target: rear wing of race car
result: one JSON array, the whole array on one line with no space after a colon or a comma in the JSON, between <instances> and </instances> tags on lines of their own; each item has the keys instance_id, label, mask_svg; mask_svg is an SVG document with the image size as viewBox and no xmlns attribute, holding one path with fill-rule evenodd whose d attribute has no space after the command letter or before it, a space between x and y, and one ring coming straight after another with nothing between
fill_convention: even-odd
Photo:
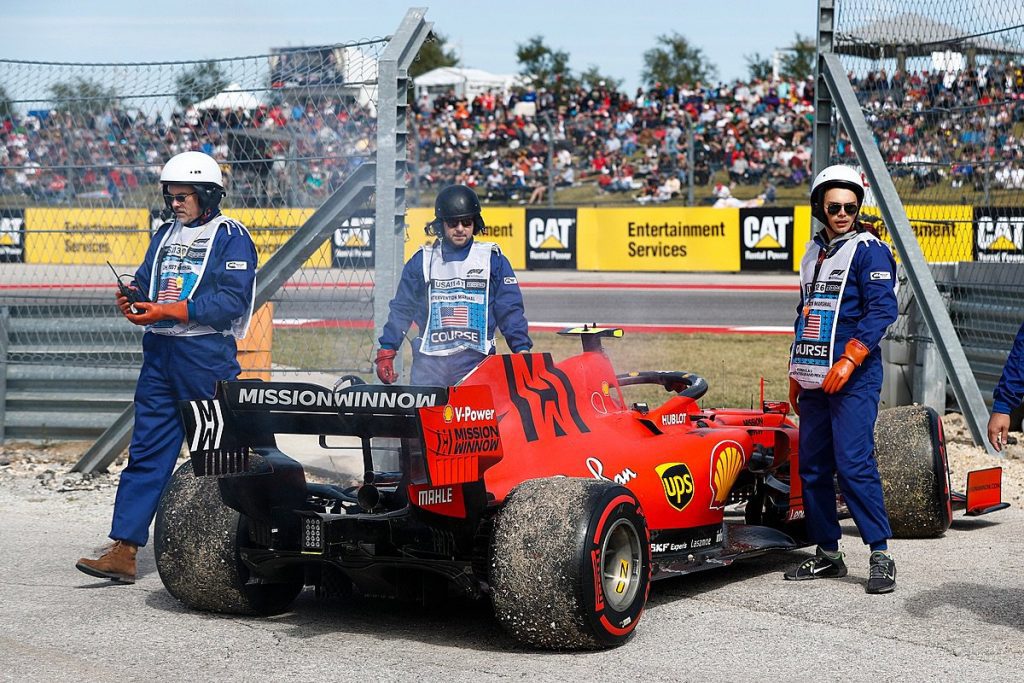
<instances>
[{"instance_id":1,"label":"rear wing of race car","mask_svg":"<svg viewBox=\"0 0 1024 683\"><path fill-rule=\"evenodd\" d=\"M336 390L314 384L250 381L220 381L214 399L183 402L181 407L186 433L186 440L196 476L223 476L250 471L252 452L276 450L276 434L295 434L351 436L367 439L374 437L422 439L418 409L446 406L448 390L440 387L358 385Z\"/></svg>"},{"instance_id":2,"label":"rear wing of race car","mask_svg":"<svg viewBox=\"0 0 1024 683\"><path fill-rule=\"evenodd\" d=\"M440 387L362 384L334 390L319 385L252 381L223 381L214 399L183 402L181 406L193 471L198 476L218 476L222 495L228 505L255 517L273 505L295 508L307 490L302 465L277 448L276 434L319 435L321 448L329 448L327 437L358 437L361 446L341 446L361 450L364 485L359 488L359 504L365 509L398 508L407 495L409 502L439 514L460 517L484 505L482 474L503 457L497 416L489 386ZM379 456L397 453L397 461L382 467Z\"/></svg>"}]
</instances>

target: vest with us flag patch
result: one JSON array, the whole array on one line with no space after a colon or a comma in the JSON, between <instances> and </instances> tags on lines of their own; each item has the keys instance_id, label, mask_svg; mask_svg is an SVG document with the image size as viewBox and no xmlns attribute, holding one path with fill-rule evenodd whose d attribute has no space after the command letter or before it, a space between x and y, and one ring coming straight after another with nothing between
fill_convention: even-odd
<instances>
[{"instance_id":1,"label":"vest with us flag patch","mask_svg":"<svg viewBox=\"0 0 1024 683\"><path fill-rule=\"evenodd\" d=\"M214 242L219 231L224 230L230 234L235 229L247 234L242 224L219 214L207 223L195 227L183 226L177 219L163 235L154 255L149 291L149 300L159 303L171 303L194 298L207 270L246 270L249 266L245 262L225 261L223 254L214 253ZM193 320L184 323L174 320L162 320L147 326L147 331L167 336L196 336L210 334L221 334L239 339L244 338L252 315L252 298L247 313L231 322L231 330L221 331Z\"/></svg>"},{"instance_id":2,"label":"vest with us flag patch","mask_svg":"<svg viewBox=\"0 0 1024 683\"><path fill-rule=\"evenodd\" d=\"M482 354L489 353L494 343L488 336L489 283L491 253L498 248L495 243L473 241L465 261L444 261L440 244L423 246L423 274L428 290L428 316L419 352L427 355L446 356L465 350L475 350Z\"/></svg>"},{"instance_id":3,"label":"vest with us flag patch","mask_svg":"<svg viewBox=\"0 0 1024 683\"><path fill-rule=\"evenodd\" d=\"M795 378L804 389L819 389L832 364L837 318L852 261L859 244L877 239L868 232L851 232L834 238L824 249L813 240L807 244L800 268L800 280L803 304L796 328L796 336L791 350L790 377Z\"/></svg>"}]
</instances>

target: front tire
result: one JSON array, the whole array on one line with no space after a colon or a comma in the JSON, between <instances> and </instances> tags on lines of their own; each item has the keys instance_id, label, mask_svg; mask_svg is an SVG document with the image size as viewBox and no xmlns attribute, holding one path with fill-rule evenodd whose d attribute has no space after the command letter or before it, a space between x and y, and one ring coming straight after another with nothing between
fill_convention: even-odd
<instances>
[{"instance_id":1,"label":"front tire","mask_svg":"<svg viewBox=\"0 0 1024 683\"><path fill-rule=\"evenodd\" d=\"M176 470L161 498L156 517L154 548L158 572L168 592L187 606L201 610L234 614L267 615L279 613L287 609L304 586L301 575L289 581L272 583L250 582L250 574L238 555L239 540L247 538L246 528L239 513L222 502L216 477L195 477L189 461Z\"/></svg>"},{"instance_id":2,"label":"front tire","mask_svg":"<svg viewBox=\"0 0 1024 683\"><path fill-rule=\"evenodd\" d=\"M881 410L875 428L876 457L882 482L883 496L894 538L933 538L941 535L950 527L952 515L948 468L941 422L937 413L930 407L915 405Z\"/></svg>"},{"instance_id":3,"label":"front tire","mask_svg":"<svg viewBox=\"0 0 1024 683\"><path fill-rule=\"evenodd\" d=\"M512 491L495 521L492 545L492 598L497 619L517 641L544 649L597 649L620 645L630 639L645 607L649 589L651 566L650 541L646 520L635 495L624 487L603 481L558 477L525 481Z\"/></svg>"}]
</instances>

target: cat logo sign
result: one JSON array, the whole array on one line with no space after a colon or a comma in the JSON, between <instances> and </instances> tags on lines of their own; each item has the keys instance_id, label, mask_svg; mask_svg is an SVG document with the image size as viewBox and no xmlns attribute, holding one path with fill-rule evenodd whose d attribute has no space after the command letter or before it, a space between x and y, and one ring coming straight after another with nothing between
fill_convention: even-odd
<instances>
[{"instance_id":1,"label":"cat logo sign","mask_svg":"<svg viewBox=\"0 0 1024 683\"><path fill-rule=\"evenodd\" d=\"M741 268L745 270L782 270L791 268L793 256L791 247L794 221L792 210L764 209L747 209L740 211L741 237Z\"/></svg>"},{"instance_id":2,"label":"cat logo sign","mask_svg":"<svg viewBox=\"0 0 1024 683\"><path fill-rule=\"evenodd\" d=\"M0 262L18 262L23 261L23 239L24 221L19 211L11 210L0 210Z\"/></svg>"},{"instance_id":3,"label":"cat logo sign","mask_svg":"<svg viewBox=\"0 0 1024 683\"><path fill-rule=\"evenodd\" d=\"M574 269L576 265L576 210L528 210L526 215L527 251L527 267L531 269L538 268L567 268Z\"/></svg>"},{"instance_id":4,"label":"cat logo sign","mask_svg":"<svg viewBox=\"0 0 1024 683\"><path fill-rule=\"evenodd\" d=\"M333 262L336 267L369 267L373 265L374 252L373 247L374 216L358 215L352 217L345 221L334 231L333 240Z\"/></svg>"},{"instance_id":5,"label":"cat logo sign","mask_svg":"<svg viewBox=\"0 0 1024 683\"><path fill-rule=\"evenodd\" d=\"M1024 215L1012 215L1006 210L1001 211L997 209L986 215L979 215L976 220L975 235L975 260L982 262L1009 263L1024 263Z\"/></svg>"},{"instance_id":6,"label":"cat logo sign","mask_svg":"<svg viewBox=\"0 0 1024 683\"><path fill-rule=\"evenodd\" d=\"M751 215L744 218L743 225L743 233L744 245L750 249L784 249L788 242L786 231L787 227L792 221L792 217L772 216L767 215L760 217Z\"/></svg>"},{"instance_id":7,"label":"cat logo sign","mask_svg":"<svg viewBox=\"0 0 1024 683\"><path fill-rule=\"evenodd\" d=\"M528 228L530 247L534 249L565 249L568 244L568 236L569 230L574 221L570 218L556 218L552 217L545 220L540 217L535 217L529 220Z\"/></svg>"}]
</instances>

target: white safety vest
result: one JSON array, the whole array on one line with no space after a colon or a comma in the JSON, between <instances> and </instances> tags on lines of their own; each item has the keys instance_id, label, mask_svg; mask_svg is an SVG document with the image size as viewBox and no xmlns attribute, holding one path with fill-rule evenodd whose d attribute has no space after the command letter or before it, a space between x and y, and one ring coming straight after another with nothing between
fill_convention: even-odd
<instances>
[{"instance_id":1,"label":"white safety vest","mask_svg":"<svg viewBox=\"0 0 1024 683\"><path fill-rule=\"evenodd\" d=\"M247 233L246 227L221 214L202 226L186 227L176 220L174 224L164 235L155 252L149 294L149 300L159 303L172 303L182 300L192 300L213 256L216 266L223 266L220 255L212 254L214 241L218 231L222 229L241 229ZM160 321L147 326L147 331L167 336L195 336L218 333L242 340L246 335L253 311L253 299L251 295L248 312L232 321L230 330L220 331L192 320L186 323L169 320Z\"/></svg>"},{"instance_id":2,"label":"white safety vest","mask_svg":"<svg viewBox=\"0 0 1024 683\"><path fill-rule=\"evenodd\" d=\"M826 247L824 259L818 263L821 247L812 240L805 249L800 270L800 281L804 304L798 321L795 340L792 349L789 375L798 381L803 389L819 389L832 364L837 318L842 297L845 290L853 257L860 243L878 239L868 232L851 232L837 237Z\"/></svg>"},{"instance_id":3,"label":"white safety vest","mask_svg":"<svg viewBox=\"0 0 1024 683\"><path fill-rule=\"evenodd\" d=\"M499 249L495 243L474 241L466 259L462 261L445 261L442 257L442 245L438 242L423 247L423 276L428 288L428 317L419 352L427 355L446 356L465 350L474 350L484 354L488 354L495 343L488 336L489 285L491 253Z\"/></svg>"}]
</instances>

